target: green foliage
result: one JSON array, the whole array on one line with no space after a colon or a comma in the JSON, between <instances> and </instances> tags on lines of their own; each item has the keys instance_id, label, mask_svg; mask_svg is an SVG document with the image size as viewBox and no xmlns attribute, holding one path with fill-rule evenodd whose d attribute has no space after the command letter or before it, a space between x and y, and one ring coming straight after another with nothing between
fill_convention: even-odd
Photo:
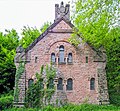
<instances>
[{"instance_id":1,"label":"green foliage","mask_svg":"<svg viewBox=\"0 0 120 111\"><path fill-rule=\"evenodd\" d=\"M52 89L46 86L46 87L43 86L49 84L49 79L53 78L52 79L55 77L55 69L51 67L46 66L45 73L46 71L46 74L47 78L46 76L47 81L43 80L46 79L42 77L43 72L44 68L42 65L40 72L41 73L36 73L36 77L37 79L28 89L26 95L26 107L30 107L34 108L36 107L40 108L39 107L43 108L44 106L45 105L50 103L51 96L53 95L54 91L54 86Z\"/></svg>"},{"instance_id":2,"label":"green foliage","mask_svg":"<svg viewBox=\"0 0 120 111\"><path fill-rule=\"evenodd\" d=\"M0 98L0 110L7 109L11 107L12 107L13 101L13 96L11 95L2 95Z\"/></svg>"},{"instance_id":3,"label":"green foliage","mask_svg":"<svg viewBox=\"0 0 120 111\"><path fill-rule=\"evenodd\" d=\"M20 43L24 49L25 48L26 48L37 38L48 28L51 23L47 22L48 23L44 23L44 24L40 29L40 30L36 28L31 27L31 29L28 25L28 27L24 26L24 28L22 30L22 40L21 38Z\"/></svg>"},{"instance_id":4,"label":"green foliage","mask_svg":"<svg viewBox=\"0 0 120 111\"><path fill-rule=\"evenodd\" d=\"M19 80L24 71L25 64L21 62L20 64L19 62L19 65L16 71L15 80L15 87L14 94L15 100L14 98L15 102L18 102L19 94L19 87L18 89Z\"/></svg>"},{"instance_id":5,"label":"green foliage","mask_svg":"<svg viewBox=\"0 0 120 111\"><path fill-rule=\"evenodd\" d=\"M14 83L15 70L14 59L16 47L18 46L19 42L19 37L16 31L17 30L11 29L13 30L8 31L10 30L5 30L5 34L4 35L1 31L0 34L0 79L1 77L0 82L0 93L3 93L8 92L13 89Z\"/></svg>"},{"instance_id":6,"label":"green foliage","mask_svg":"<svg viewBox=\"0 0 120 111\"><path fill-rule=\"evenodd\" d=\"M73 22L75 25L77 29L77 32L76 29L73 38L71 38L72 44L74 44L78 43L78 40L76 40L76 35L80 35L80 38L82 38L82 40L89 43L97 49L99 49L100 46L102 46L105 48L107 56L107 68L106 66L107 75L108 85L110 97L111 99L113 94L114 96L114 94L120 97L120 93L119 95L120 89L120 55L120 29L119 22L118 11L119 13L118 6L119 0L77 0L75 3L75 9L73 17ZM119 104L119 99L116 98L116 100L115 105L117 101ZM110 100L111 103L115 103L113 101L115 100Z\"/></svg>"},{"instance_id":7,"label":"green foliage","mask_svg":"<svg viewBox=\"0 0 120 111\"><path fill-rule=\"evenodd\" d=\"M77 47L80 43L80 39L77 35L73 34L72 34L71 38L68 39L68 43L69 42L75 46L77 49Z\"/></svg>"},{"instance_id":8,"label":"green foliage","mask_svg":"<svg viewBox=\"0 0 120 111\"><path fill-rule=\"evenodd\" d=\"M11 29L13 30L5 30L5 34L4 35L1 31L0 34L0 79L1 77L0 82L0 94L7 93L11 90L13 90L15 78L15 74L16 70L14 63L14 59L16 52L16 48L20 45L21 45L25 48L28 48L26 47L32 43L30 42L32 42L41 34L47 29L50 24L50 22L49 24L48 22L44 24L40 30L39 30L36 28L24 27L22 30L22 37L24 38L20 39L19 38L19 37L16 31L17 30Z\"/></svg>"},{"instance_id":9,"label":"green foliage","mask_svg":"<svg viewBox=\"0 0 120 111\"><path fill-rule=\"evenodd\" d=\"M64 107L54 107L49 105L43 108L44 109L35 108L31 109L31 108L26 109L24 108L15 108L4 110L7 111L119 111L120 109L120 107L118 107L111 105L98 105L84 104L79 105L67 104L69 105L65 105Z\"/></svg>"},{"instance_id":10,"label":"green foliage","mask_svg":"<svg viewBox=\"0 0 120 111\"><path fill-rule=\"evenodd\" d=\"M111 0L107 1L99 0L84 0L86 1L81 0L77 0L77 2L75 4L75 8L76 8L75 12L73 16L73 21L77 29L78 29L75 33L75 34L79 34L83 40L88 42L92 45L96 47L100 47L101 45L105 46L109 45L109 42L114 39L115 36L111 37L109 32L115 27L113 26L118 24L118 18L116 17L118 12L118 8L117 10L118 4L118 0L115 1Z\"/></svg>"},{"instance_id":11,"label":"green foliage","mask_svg":"<svg viewBox=\"0 0 120 111\"><path fill-rule=\"evenodd\" d=\"M46 67L46 74L48 81L50 77L51 78L54 79L55 77L56 71L51 65L50 68L47 64Z\"/></svg>"}]
</instances>

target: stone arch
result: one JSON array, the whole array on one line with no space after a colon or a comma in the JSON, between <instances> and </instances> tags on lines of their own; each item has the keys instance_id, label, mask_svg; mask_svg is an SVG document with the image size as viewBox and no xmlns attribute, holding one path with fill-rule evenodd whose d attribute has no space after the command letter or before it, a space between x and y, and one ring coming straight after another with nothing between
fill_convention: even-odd
<instances>
[{"instance_id":1,"label":"stone arch","mask_svg":"<svg viewBox=\"0 0 120 111\"><path fill-rule=\"evenodd\" d=\"M48 45L48 46L46 50L48 51L45 51L49 53L50 50L53 45L60 42L67 43L70 45L76 50L75 46L74 46L67 41L63 40L58 40L60 41L52 42ZM59 45L58 48L60 47Z\"/></svg>"}]
</instances>

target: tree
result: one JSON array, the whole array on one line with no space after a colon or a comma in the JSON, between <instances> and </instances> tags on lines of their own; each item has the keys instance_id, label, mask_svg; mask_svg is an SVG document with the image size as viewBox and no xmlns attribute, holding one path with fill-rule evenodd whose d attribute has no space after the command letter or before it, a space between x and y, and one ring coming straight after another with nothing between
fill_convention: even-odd
<instances>
[{"instance_id":1,"label":"tree","mask_svg":"<svg viewBox=\"0 0 120 111\"><path fill-rule=\"evenodd\" d=\"M40 30L36 28L31 27L31 29L28 25L27 28L25 25L24 28L22 30L22 39L20 40L20 44L24 47L22 48L27 48L37 37L38 39L38 35L39 37L48 27L51 23L48 22L44 23L44 24L40 29Z\"/></svg>"},{"instance_id":2,"label":"tree","mask_svg":"<svg viewBox=\"0 0 120 111\"><path fill-rule=\"evenodd\" d=\"M10 91L11 90L13 90L15 78L16 68L14 64L14 59L16 52L16 48L20 45L21 45L25 48L26 48L41 34L47 29L50 24L49 22L48 24L48 22L44 24L40 29L39 31L37 28L30 28L29 26L27 27L24 26L22 30L23 30L22 34L23 38L21 40L16 31L17 30L11 29L13 30L5 30L5 34L4 35L1 31L0 34L0 93L3 94L1 93L6 93Z\"/></svg>"},{"instance_id":3,"label":"tree","mask_svg":"<svg viewBox=\"0 0 120 111\"><path fill-rule=\"evenodd\" d=\"M75 41L76 40L72 40L72 38L75 38L76 39L76 35L80 34L80 38L84 39L82 40L89 43L97 49L99 50L100 46L102 46L105 48L107 56L107 66L106 70L107 70L108 83L110 96L111 96L111 89L114 96L115 92L119 92L120 90L120 55L120 35L119 16L119 3L118 5L119 0L77 0L75 3L75 8L73 16L73 23L74 23L77 30L77 32L75 28L75 32L74 34L70 41L71 42L73 42L73 44L76 44L77 40Z\"/></svg>"},{"instance_id":4,"label":"tree","mask_svg":"<svg viewBox=\"0 0 120 111\"><path fill-rule=\"evenodd\" d=\"M4 33L0 32L0 93L9 92L12 88L13 90L14 82L15 70L14 59L16 47L18 46L19 41L19 37L16 31L17 30L11 29L13 30L6 30L6 34L2 34Z\"/></svg>"}]
</instances>

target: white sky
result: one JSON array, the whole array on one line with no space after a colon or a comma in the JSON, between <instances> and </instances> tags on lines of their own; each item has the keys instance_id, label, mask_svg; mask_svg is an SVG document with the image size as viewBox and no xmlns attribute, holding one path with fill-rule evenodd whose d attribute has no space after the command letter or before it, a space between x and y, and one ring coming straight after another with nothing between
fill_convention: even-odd
<instances>
[{"instance_id":1,"label":"white sky","mask_svg":"<svg viewBox=\"0 0 120 111\"><path fill-rule=\"evenodd\" d=\"M20 35L22 27L25 26L27 26L40 28L44 23L48 21L53 23L54 22L55 14L55 4L59 4L62 2L60 1L64 1L64 5L65 4L72 0L1 0L0 1L0 32L4 32L5 29L10 29L10 31L13 27Z\"/></svg>"}]
</instances>

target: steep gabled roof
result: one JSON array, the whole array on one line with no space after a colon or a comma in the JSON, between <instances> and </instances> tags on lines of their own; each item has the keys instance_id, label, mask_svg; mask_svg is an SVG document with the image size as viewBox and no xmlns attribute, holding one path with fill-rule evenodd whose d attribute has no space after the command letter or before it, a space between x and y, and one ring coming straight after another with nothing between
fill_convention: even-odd
<instances>
[{"instance_id":1,"label":"steep gabled roof","mask_svg":"<svg viewBox=\"0 0 120 111\"><path fill-rule=\"evenodd\" d=\"M75 26L69 21L68 21L62 17L63 18L58 19L60 20L54 21L54 23L47 28L46 31L45 31L36 39L26 48L25 52L29 51L30 50L42 39L49 33L50 33L54 32L52 30L56 25L62 21L62 20L66 23L72 28ZM68 33L73 33L71 32L65 32Z\"/></svg>"}]
</instances>

